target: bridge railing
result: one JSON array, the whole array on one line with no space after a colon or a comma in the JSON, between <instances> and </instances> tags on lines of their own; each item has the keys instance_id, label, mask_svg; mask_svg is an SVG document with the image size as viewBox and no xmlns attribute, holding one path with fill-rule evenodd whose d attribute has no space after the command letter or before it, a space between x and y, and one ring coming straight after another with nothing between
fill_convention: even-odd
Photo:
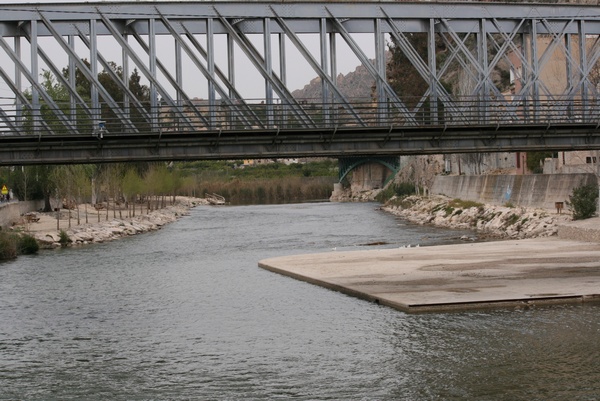
<instances>
[{"instance_id":1,"label":"bridge railing","mask_svg":"<svg viewBox=\"0 0 600 401\"><path fill-rule=\"evenodd\" d=\"M164 105L153 108L148 105L120 104L118 111L105 105L97 110L84 105L56 102L52 107L43 104L35 108L30 105L0 105L0 135L4 136L32 134L36 135L77 134L100 136L137 133L142 134L158 134L171 132L197 134L208 131L291 130L335 129L357 127L420 127L445 126L464 127L484 125L511 125L600 123L600 104L596 101L550 97L542 99L518 98L512 99L480 99L472 97L456 98L450 100L406 99L404 107L399 108L397 104L377 102L367 99L353 99L346 103L320 102L315 99L303 99L294 104L272 103L256 100L236 103L221 101L210 103L206 101L174 107Z\"/></svg>"}]
</instances>

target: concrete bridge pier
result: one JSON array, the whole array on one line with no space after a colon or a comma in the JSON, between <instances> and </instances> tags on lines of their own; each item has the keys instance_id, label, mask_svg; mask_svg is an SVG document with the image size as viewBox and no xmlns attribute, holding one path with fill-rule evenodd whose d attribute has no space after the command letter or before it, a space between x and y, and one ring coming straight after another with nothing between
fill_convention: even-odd
<instances>
[{"instance_id":1,"label":"concrete bridge pier","mask_svg":"<svg viewBox=\"0 0 600 401\"><path fill-rule=\"evenodd\" d=\"M383 189L387 184L396 174L400 165L400 161L399 157L349 157L349 158L339 158L339 182L335 184L331 199L334 200L343 200L347 198L361 198L360 195ZM349 183L349 187L344 188L344 183Z\"/></svg>"}]
</instances>

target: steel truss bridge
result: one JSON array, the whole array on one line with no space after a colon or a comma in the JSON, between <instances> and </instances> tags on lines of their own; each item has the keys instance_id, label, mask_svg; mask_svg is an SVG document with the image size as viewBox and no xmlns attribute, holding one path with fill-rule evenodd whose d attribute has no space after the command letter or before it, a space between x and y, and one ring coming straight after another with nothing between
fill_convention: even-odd
<instances>
[{"instance_id":1,"label":"steel truss bridge","mask_svg":"<svg viewBox=\"0 0 600 401\"><path fill-rule=\"evenodd\" d=\"M600 76L600 6L517 3L356 1L234 1L25 3L0 5L0 165L126 161L261 158L315 156L348 157L438 153L600 149L598 87ZM388 78L386 48L391 41L427 87L423 94L409 99L397 94ZM362 66L373 81L372 95L360 99L348 97L339 84L339 69L349 64ZM321 85L317 98L299 99L290 88L298 76L317 77ZM512 91L501 91L498 76L511 80ZM425 52L414 43L419 37L427 44Z\"/></svg>"}]
</instances>

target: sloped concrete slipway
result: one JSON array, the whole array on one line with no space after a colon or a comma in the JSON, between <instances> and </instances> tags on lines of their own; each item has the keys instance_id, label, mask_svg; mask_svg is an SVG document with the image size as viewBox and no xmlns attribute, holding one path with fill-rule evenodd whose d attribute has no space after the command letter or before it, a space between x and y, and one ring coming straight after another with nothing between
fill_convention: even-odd
<instances>
[{"instance_id":1,"label":"sloped concrete slipway","mask_svg":"<svg viewBox=\"0 0 600 401\"><path fill-rule=\"evenodd\" d=\"M556 237L425 247L376 250L290 256L267 259L259 262L259 267L407 312L430 312L498 307L511 307L538 304L600 302L600 242L587 241L584 233L576 240ZM577 232L575 224L570 224L567 233ZM594 222L587 221L585 227L588 233ZM600 231L600 219L595 219L596 228Z\"/></svg>"}]
</instances>

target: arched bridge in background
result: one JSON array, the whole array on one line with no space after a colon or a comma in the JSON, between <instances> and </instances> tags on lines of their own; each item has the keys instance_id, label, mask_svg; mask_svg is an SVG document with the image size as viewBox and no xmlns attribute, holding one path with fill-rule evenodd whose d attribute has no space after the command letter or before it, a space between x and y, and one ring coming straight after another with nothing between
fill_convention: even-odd
<instances>
[{"instance_id":1,"label":"arched bridge in background","mask_svg":"<svg viewBox=\"0 0 600 401\"><path fill-rule=\"evenodd\" d=\"M600 47L600 8L596 6L561 4L358 1L274 1L90 2L0 4L0 165L129 161L311 157L392 157L408 154L550 150L600 149L598 92ZM427 88L422 94L410 99L395 92L386 71L386 47L391 41ZM340 67L361 65L374 83L370 97L350 98L338 85ZM321 87L315 98L298 98L291 89L300 77L317 77ZM510 90L500 90L498 76L511 82ZM451 89L448 84L454 73L461 77ZM414 44L417 37L427 46L425 51Z\"/></svg>"}]
</instances>

